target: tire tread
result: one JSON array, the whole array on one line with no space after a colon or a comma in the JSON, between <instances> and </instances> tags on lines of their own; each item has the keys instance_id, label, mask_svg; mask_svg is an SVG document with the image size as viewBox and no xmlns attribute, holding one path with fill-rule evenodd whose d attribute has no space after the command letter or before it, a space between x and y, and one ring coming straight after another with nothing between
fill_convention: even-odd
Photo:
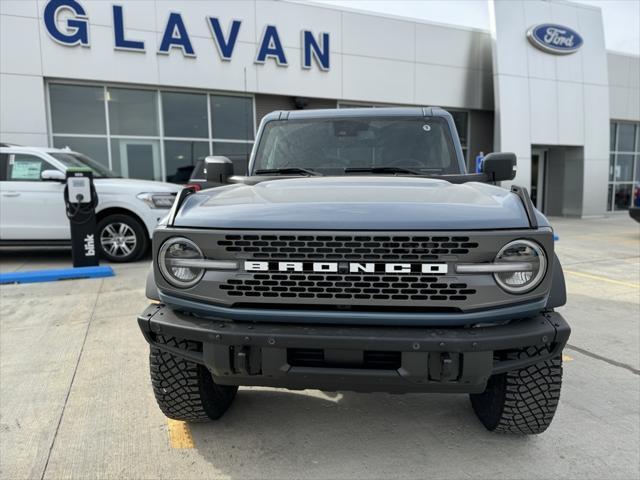
<instances>
[{"instance_id":1,"label":"tire tread","mask_svg":"<svg viewBox=\"0 0 640 480\"><path fill-rule=\"evenodd\" d=\"M470 395L473 408L480 420L488 430L500 433L537 434L544 432L551 423L559 402L562 380L562 358L558 356L548 360L536 363L527 367L491 377L484 393ZM513 360L534 357L549 351L545 345L541 347L531 347L515 352L508 352L506 360Z\"/></svg>"},{"instance_id":2,"label":"tire tread","mask_svg":"<svg viewBox=\"0 0 640 480\"><path fill-rule=\"evenodd\" d=\"M150 373L154 394L159 407L166 416L173 419L194 422L208 421L217 419L224 414L231 404L237 392L237 387L216 385L206 367L179 357L155 347L150 347ZM157 336L157 341L174 348L184 350L197 351L199 346L196 342L172 337Z\"/></svg>"}]
</instances>

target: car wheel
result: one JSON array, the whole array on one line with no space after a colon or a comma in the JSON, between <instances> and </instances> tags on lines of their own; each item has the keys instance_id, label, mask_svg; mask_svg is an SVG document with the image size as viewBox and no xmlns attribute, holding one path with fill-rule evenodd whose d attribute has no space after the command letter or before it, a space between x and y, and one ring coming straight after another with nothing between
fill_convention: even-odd
<instances>
[{"instance_id":1,"label":"car wheel","mask_svg":"<svg viewBox=\"0 0 640 480\"><path fill-rule=\"evenodd\" d=\"M128 262L137 260L145 253L148 242L146 230L136 219L130 216L121 214L114 214L106 217L99 221L97 229L98 235L98 243L101 256L111 262Z\"/></svg>"}]
</instances>

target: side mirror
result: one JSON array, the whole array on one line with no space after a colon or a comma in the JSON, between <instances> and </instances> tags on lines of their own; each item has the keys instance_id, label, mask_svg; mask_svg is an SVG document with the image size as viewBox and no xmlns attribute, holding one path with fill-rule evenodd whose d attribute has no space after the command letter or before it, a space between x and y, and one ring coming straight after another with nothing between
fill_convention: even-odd
<instances>
[{"instance_id":1,"label":"side mirror","mask_svg":"<svg viewBox=\"0 0 640 480\"><path fill-rule=\"evenodd\" d=\"M516 167L517 159L515 153L490 153L483 158L482 165L482 172L486 174L489 178L489 181L496 182L510 180L514 180L516 173Z\"/></svg>"},{"instance_id":2,"label":"side mirror","mask_svg":"<svg viewBox=\"0 0 640 480\"><path fill-rule=\"evenodd\" d=\"M46 170L41 172L40 177L42 181L53 181L64 182L66 178L65 173L54 169Z\"/></svg>"},{"instance_id":3,"label":"side mirror","mask_svg":"<svg viewBox=\"0 0 640 480\"><path fill-rule=\"evenodd\" d=\"M223 184L229 183L228 178L234 175L234 169L232 161L226 157L222 156L210 156L205 158L205 177L207 182Z\"/></svg>"}]
</instances>

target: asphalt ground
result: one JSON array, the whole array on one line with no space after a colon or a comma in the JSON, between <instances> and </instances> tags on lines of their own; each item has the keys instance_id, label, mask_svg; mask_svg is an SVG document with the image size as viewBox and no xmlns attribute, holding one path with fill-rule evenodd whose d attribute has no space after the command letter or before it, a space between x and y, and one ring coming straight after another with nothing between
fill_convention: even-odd
<instances>
[{"instance_id":1,"label":"asphalt ground","mask_svg":"<svg viewBox=\"0 0 640 480\"><path fill-rule=\"evenodd\" d=\"M588 220L553 219L559 238L557 250L565 270L569 301L561 311L574 329L564 356L564 382L560 405L553 423L545 434L528 438L487 433L475 418L466 395L411 394L407 395L332 393L310 390L298 392L266 388L242 388L231 410L217 423L191 425L167 420L154 403L148 372L148 347L138 329L135 316L145 308L144 283L150 259L133 264L113 266L118 274L112 278L0 286L0 479L223 478L318 478L532 478L629 479L640 478L640 225L622 214L608 218ZM0 272L70 266L69 251L0 251Z\"/></svg>"}]
</instances>

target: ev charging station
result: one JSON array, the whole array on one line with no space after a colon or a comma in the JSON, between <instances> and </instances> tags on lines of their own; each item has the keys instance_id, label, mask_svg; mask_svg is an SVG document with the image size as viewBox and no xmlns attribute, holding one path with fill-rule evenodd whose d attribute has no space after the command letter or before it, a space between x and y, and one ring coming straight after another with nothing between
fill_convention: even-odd
<instances>
[{"instance_id":1,"label":"ev charging station","mask_svg":"<svg viewBox=\"0 0 640 480\"><path fill-rule=\"evenodd\" d=\"M87 267L99 265L96 234L96 221L95 208L99 202L93 182L93 177L91 169L77 168L69 168L66 172L66 185L64 191L64 198L67 216L70 222L73 267Z\"/></svg>"},{"instance_id":2,"label":"ev charging station","mask_svg":"<svg viewBox=\"0 0 640 480\"><path fill-rule=\"evenodd\" d=\"M0 273L0 284L45 282L74 279L108 277L113 276L114 272L110 266L99 266L99 262L97 246L96 218L95 209L98 203L98 197L93 182L92 170L83 168L69 168L66 172L64 194L66 213L70 223L73 268Z\"/></svg>"}]
</instances>

